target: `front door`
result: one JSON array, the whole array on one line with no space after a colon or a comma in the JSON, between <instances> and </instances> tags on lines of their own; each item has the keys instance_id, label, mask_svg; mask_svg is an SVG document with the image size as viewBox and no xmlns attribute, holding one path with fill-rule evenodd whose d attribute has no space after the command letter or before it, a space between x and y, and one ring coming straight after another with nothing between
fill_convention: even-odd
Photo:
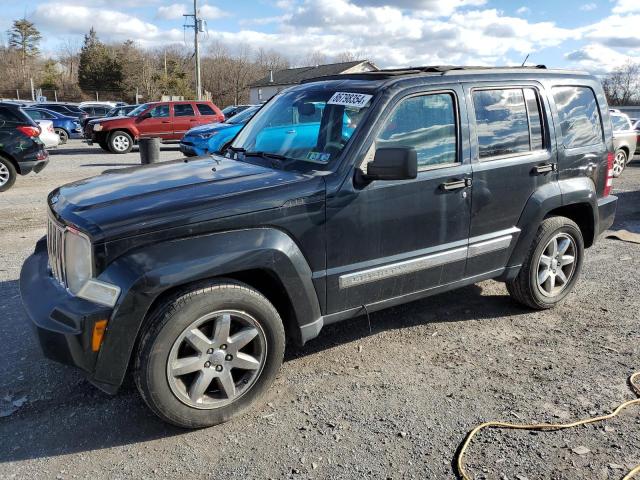
<instances>
[{"instance_id":1,"label":"front door","mask_svg":"<svg viewBox=\"0 0 640 480\"><path fill-rule=\"evenodd\" d=\"M386 117L370 138L370 147L362 166L366 170L366 162L372 159L376 147L413 147L417 150L419 169L417 179L400 181L374 181L364 186L356 184L351 178L345 182L337 193L327 197L327 313L333 313L419 292L461 279L465 268L470 212L470 169L468 144L461 129L460 118L467 118L461 88L455 87L447 90L421 92L400 98L388 107Z\"/></svg>"},{"instance_id":2,"label":"front door","mask_svg":"<svg viewBox=\"0 0 640 480\"><path fill-rule=\"evenodd\" d=\"M140 137L158 137L162 139L168 139L172 138L173 134L171 113L169 104L164 103L162 104L157 104L149 110L141 115L136 122L136 126L140 134ZM146 112L149 116L145 116Z\"/></svg>"},{"instance_id":3,"label":"front door","mask_svg":"<svg viewBox=\"0 0 640 480\"><path fill-rule=\"evenodd\" d=\"M483 83L464 85L470 109L472 147L473 189L469 255L465 276L469 277L499 270L507 264L509 252L516 242L520 231L517 226L526 204L535 192L551 183L557 182L557 155L553 123L548 121L550 107L541 85L533 82L529 84L487 84Z\"/></svg>"}]
</instances>

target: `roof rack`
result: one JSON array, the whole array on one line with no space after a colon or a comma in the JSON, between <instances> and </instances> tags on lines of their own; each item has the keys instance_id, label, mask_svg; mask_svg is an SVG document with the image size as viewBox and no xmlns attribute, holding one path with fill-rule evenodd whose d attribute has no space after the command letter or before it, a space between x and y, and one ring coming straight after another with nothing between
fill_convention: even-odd
<instances>
[{"instance_id":1,"label":"roof rack","mask_svg":"<svg viewBox=\"0 0 640 480\"><path fill-rule=\"evenodd\" d=\"M374 71L332 75L316 77L304 80L300 83L308 83L320 80L344 80L351 79L382 80L405 75L413 75L427 73L425 74L443 75L460 71L473 70L525 70L546 69L546 65L524 66L501 66L497 67L491 66L463 66L441 65L434 65L430 66L421 66L390 69L385 69Z\"/></svg>"}]
</instances>

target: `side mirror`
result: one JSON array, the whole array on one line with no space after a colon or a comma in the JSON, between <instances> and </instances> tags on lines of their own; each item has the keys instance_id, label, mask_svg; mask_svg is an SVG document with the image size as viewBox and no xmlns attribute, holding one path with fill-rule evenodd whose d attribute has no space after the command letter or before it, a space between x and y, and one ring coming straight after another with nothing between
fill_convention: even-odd
<instances>
[{"instance_id":1,"label":"side mirror","mask_svg":"<svg viewBox=\"0 0 640 480\"><path fill-rule=\"evenodd\" d=\"M381 148L376 150L374 160L367 165L367 173L363 175L363 179L370 181L377 180L402 180L415 179L417 176L417 153L415 149L410 147L396 147L392 148Z\"/></svg>"},{"instance_id":2,"label":"side mirror","mask_svg":"<svg viewBox=\"0 0 640 480\"><path fill-rule=\"evenodd\" d=\"M151 118L151 116L150 112L145 112L138 117L139 121L142 121L146 119Z\"/></svg>"}]
</instances>

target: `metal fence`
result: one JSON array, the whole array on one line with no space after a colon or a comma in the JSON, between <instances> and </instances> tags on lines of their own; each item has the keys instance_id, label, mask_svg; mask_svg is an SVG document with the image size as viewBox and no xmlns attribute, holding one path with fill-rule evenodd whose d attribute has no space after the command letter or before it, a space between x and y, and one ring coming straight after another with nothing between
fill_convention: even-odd
<instances>
[{"instance_id":1,"label":"metal fence","mask_svg":"<svg viewBox=\"0 0 640 480\"><path fill-rule=\"evenodd\" d=\"M96 91L92 92L78 91L71 91L48 89L39 89L33 92L29 89L16 89L12 90L0 90L0 100L9 100L38 101L39 96L41 101L77 102L86 101L122 101L131 98L121 91Z\"/></svg>"}]
</instances>

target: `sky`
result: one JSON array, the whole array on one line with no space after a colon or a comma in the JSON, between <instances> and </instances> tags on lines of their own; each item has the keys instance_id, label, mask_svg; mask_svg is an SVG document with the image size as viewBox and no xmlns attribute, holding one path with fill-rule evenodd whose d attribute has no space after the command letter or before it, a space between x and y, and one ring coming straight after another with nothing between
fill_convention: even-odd
<instances>
[{"instance_id":1,"label":"sky","mask_svg":"<svg viewBox=\"0 0 640 480\"><path fill-rule=\"evenodd\" d=\"M530 54L528 63L564 68L578 68L601 74L629 61L640 61L640 0L541 0L530 2L510 0L198 0L201 16L206 20L206 31L201 38L205 50L215 42L225 44L231 51L244 48L273 50L289 58L293 64L299 63L315 49L329 58L345 51L370 60L380 67L392 67L441 64L500 65L520 64ZM33 0L27 2L0 0L0 31L6 32L13 20L24 16L33 21L43 34L42 50L53 55L62 44L69 42L80 45L84 34L93 26L102 41L122 41L130 39L142 47L154 47L176 43L191 45L192 35L183 28L185 21L182 15L194 7L192 2L176 0L68 0L59 1Z\"/></svg>"}]
</instances>

